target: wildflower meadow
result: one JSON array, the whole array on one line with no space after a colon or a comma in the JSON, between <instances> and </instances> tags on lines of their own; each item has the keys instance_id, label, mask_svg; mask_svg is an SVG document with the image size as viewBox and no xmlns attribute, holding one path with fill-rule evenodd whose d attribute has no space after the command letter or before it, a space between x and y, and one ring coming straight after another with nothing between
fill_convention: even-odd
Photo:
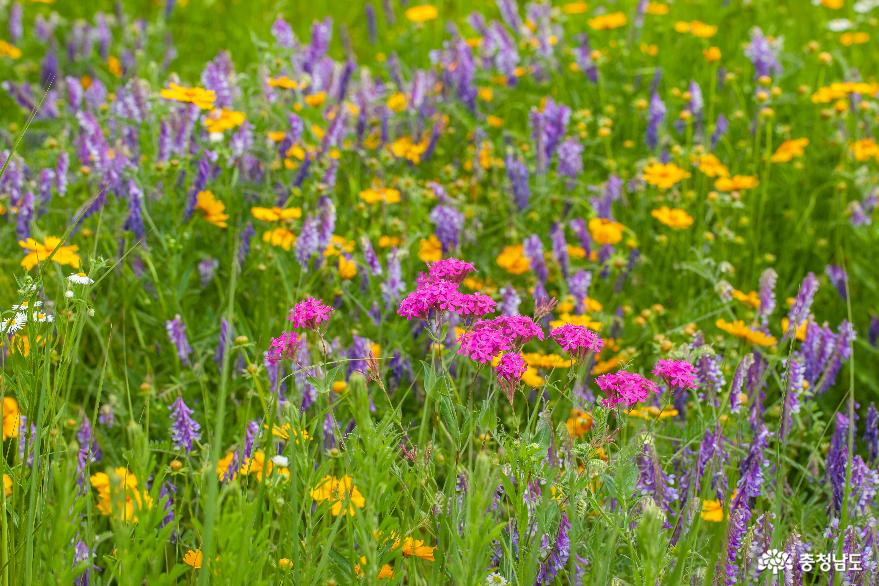
<instances>
[{"instance_id":1,"label":"wildflower meadow","mask_svg":"<svg viewBox=\"0 0 879 586\"><path fill-rule=\"evenodd\" d=\"M0 413L1 419L0 586L189 584L722 585L879 584L879 216L879 0L410 0L0 0Z\"/></svg>"}]
</instances>

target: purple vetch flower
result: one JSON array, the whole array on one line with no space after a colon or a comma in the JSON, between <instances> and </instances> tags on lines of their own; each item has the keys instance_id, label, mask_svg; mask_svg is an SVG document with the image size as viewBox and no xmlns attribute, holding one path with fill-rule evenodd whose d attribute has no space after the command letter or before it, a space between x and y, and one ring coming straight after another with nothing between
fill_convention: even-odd
<instances>
[{"instance_id":1,"label":"purple vetch flower","mask_svg":"<svg viewBox=\"0 0 879 586\"><path fill-rule=\"evenodd\" d=\"M866 446L870 462L875 462L879 453L879 413L872 401L868 408L866 416L863 439Z\"/></svg>"},{"instance_id":2,"label":"purple vetch flower","mask_svg":"<svg viewBox=\"0 0 879 586\"><path fill-rule=\"evenodd\" d=\"M711 146L712 150L716 149L717 144L722 137L726 134L729 125L728 120L723 114L719 114L715 122L715 128L711 138Z\"/></svg>"},{"instance_id":3,"label":"purple vetch flower","mask_svg":"<svg viewBox=\"0 0 879 586\"><path fill-rule=\"evenodd\" d=\"M360 336L354 335L352 339L352 343L346 352L347 358L349 359L347 369L346 377L350 377L355 372L366 373L368 359L372 356L370 341L366 338Z\"/></svg>"},{"instance_id":4,"label":"purple vetch flower","mask_svg":"<svg viewBox=\"0 0 879 586\"><path fill-rule=\"evenodd\" d=\"M436 206L431 210L429 218L434 223L436 235L441 244L444 253L448 253L452 250L457 247L464 222L464 215L453 207L449 205L440 204Z\"/></svg>"},{"instance_id":5,"label":"purple vetch flower","mask_svg":"<svg viewBox=\"0 0 879 586\"><path fill-rule=\"evenodd\" d=\"M511 152L507 156L505 162L507 177L510 183L513 197L519 211L521 211L528 207L530 196L529 173L526 163Z\"/></svg>"},{"instance_id":6,"label":"purple vetch flower","mask_svg":"<svg viewBox=\"0 0 879 586\"><path fill-rule=\"evenodd\" d=\"M818 281L814 274L810 272L803 281L788 316L789 323L787 331L784 336L784 340L790 338L807 318L816 293L819 286Z\"/></svg>"},{"instance_id":7,"label":"purple vetch flower","mask_svg":"<svg viewBox=\"0 0 879 586\"><path fill-rule=\"evenodd\" d=\"M34 215L34 194L30 191L26 191L20 199L18 203L18 212L16 218L16 236L18 240L25 240L30 236L32 219Z\"/></svg>"},{"instance_id":8,"label":"purple vetch flower","mask_svg":"<svg viewBox=\"0 0 879 586\"><path fill-rule=\"evenodd\" d=\"M739 550L743 543L751 516L751 510L746 501L741 501L741 504L736 508L731 510L729 517L727 543L727 553L723 569L725 576L725 586L732 586L739 583L738 578L738 570L737 561Z\"/></svg>"},{"instance_id":9,"label":"purple vetch flower","mask_svg":"<svg viewBox=\"0 0 879 586\"><path fill-rule=\"evenodd\" d=\"M763 33L759 27L754 27L751 31L751 41L745 51L746 56L751 60L755 70L755 79L765 76L771 77L780 74L782 70L778 58L781 48L780 40L770 41Z\"/></svg>"},{"instance_id":10,"label":"purple vetch flower","mask_svg":"<svg viewBox=\"0 0 879 586\"><path fill-rule=\"evenodd\" d=\"M659 130L665 118L666 112L666 107L659 95L658 92L654 91L649 104L648 115L648 120L646 134L646 143L648 148L652 150L656 148L659 142Z\"/></svg>"},{"instance_id":11,"label":"purple vetch flower","mask_svg":"<svg viewBox=\"0 0 879 586\"><path fill-rule=\"evenodd\" d=\"M204 190L212 173L212 166L210 160L207 155L203 155L198 162L196 178L189 191L184 214L184 218L188 221L192 216L197 200L197 194Z\"/></svg>"},{"instance_id":12,"label":"purple vetch flower","mask_svg":"<svg viewBox=\"0 0 879 586\"><path fill-rule=\"evenodd\" d=\"M765 325L775 309L776 304L775 295L775 288L777 280L777 272L771 268L767 268L761 275L759 282L759 296L760 304L758 312L762 324Z\"/></svg>"},{"instance_id":13,"label":"purple vetch flower","mask_svg":"<svg viewBox=\"0 0 879 586\"><path fill-rule=\"evenodd\" d=\"M530 113L530 120L532 127L532 134L536 145L537 163L537 169L540 174L545 172L567 130L571 114L571 109L562 104L558 104L551 98L547 98L542 111L533 108Z\"/></svg>"},{"instance_id":14,"label":"purple vetch flower","mask_svg":"<svg viewBox=\"0 0 879 586\"><path fill-rule=\"evenodd\" d=\"M577 36L578 43L574 51L574 55L578 68L585 73L590 82L594 84L598 82L598 73L597 68L592 57L592 50L588 35L584 33Z\"/></svg>"},{"instance_id":15,"label":"purple vetch flower","mask_svg":"<svg viewBox=\"0 0 879 586\"><path fill-rule=\"evenodd\" d=\"M193 449L193 442L197 442L201 439L200 426L192 417L193 412L184 402L182 396L179 396L169 408L171 415L171 425L170 434L173 445L176 449L185 451L188 455Z\"/></svg>"},{"instance_id":16,"label":"purple vetch flower","mask_svg":"<svg viewBox=\"0 0 879 586\"><path fill-rule=\"evenodd\" d=\"M333 412L329 412L325 415L322 428L324 437L324 448L328 450L336 447L337 442L336 439L336 430L338 426L332 413Z\"/></svg>"},{"instance_id":17,"label":"purple vetch flower","mask_svg":"<svg viewBox=\"0 0 879 586\"><path fill-rule=\"evenodd\" d=\"M131 231L139 242L145 240L145 227L143 217L143 193L136 181L133 179L129 179L127 187L128 216L124 224L124 229Z\"/></svg>"},{"instance_id":18,"label":"purple vetch flower","mask_svg":"<svg viewBox=\"0 0 879 586\"><path fill-rule=\"evenodd\" d=\"M502 300L498 308L498 310L502 315L511 316L519 314L519 307L521 300L514 287L510 286L505 286L500 289Z\"/></svg>"},{"instance_id":19,"label":"purple vetch flower","mask_svg":"<svg viewBox=\"0 0 879 586\"><path fill-rule=\"evenodd\" d=\"M671 514L671 506L678 498L678 492L674 485L674 476L666 474L663 470L654 446L649 442L645 442L640 452L636 457L636 461L639 471L637 486L642 495L650 495L661 510Z\"/></svg>"},{"instance_id":20,"label":"purple vetch flower","mask_svg":"<svg viewBox=\"0 0 879 586\"><path fill-rule=\"evenodd\" d=\"M848 464L848 434L850 422L847 416L842 413L837 413L835 428L828 451L825 464L826 479L830 482L832 493L832 509L837 512L841 512L846 480L846 472Z\"/></svg>"},{"instance_id":21,"label":"purple vetch flower","mask_svg":"<svg viewBox=\"0 0 879 586\"><path fill-rule=\"evenodd\" d=\"M393 305L396 301L400 299L405 291L406 287L402 277L402 270L400 260L400 256L397 250L393 249L388 255L386 260L387 274L385 282L381 284L381 290L383 299L386 305Z\"/></svg>"},{"instance_id":22,"label":"purple vetch flower","mask_svg":"<svg viewBox=\"0 0 879 586\"><path fill-rule=\"evenodd\" d=\"M587 258L590 256L592 249L592 241L591 236L586 226L586 222L581 218L574 218L568 224L577 236L581 246L585 251Z\"/></svg>"},{"instance_id":23,"label":"purple vetch flower","mask_svg":"<svg viewBox=\"0 0 879 586\"><path fill-rule=\"evenodd\" d=\"M367 235L363 235L360 242L365 262L372 276L381 276L383 272L381 264Z\"/></svg>"},{"instance_id":24,"label":"purple vetch flower","mask_svg":"<svg viewBox=\"0 0 879 586\"><path fill-rule=\"evenodd\" d=\"M89 586L91 583L91 577L93 570L101 571L92 561L95 557L93 552L82 539L77 539L74 545L73 568L84 562L89 562L81 574L74 579L74 586Z\"/></svg>"},{"instance_id":25,"label":"purple vetch flower","mask_svg":"<svg viewBox=\"0 0 879 586\"><path fill-rule=\"evenodd\" d=\"M764 453L770 434L765 425L761 424L755 432L748 453L740 465L740 477L738 481L736 494L731 505L732 510L738 509L746 500L760 496L764 479L763 468L767 463Z\"/></svg>"},{"instance_id":26,"label":"purple vetch flower","mask_svg":"<svg viewBox=\"0 0 879 586\"><path fill-rule=\"evenodd\" d=\"M859 226L870 225L872 221L871 217L879 202L879 190L873 189L862 201L854 201L849 204L850 221L853 226Z\"/></svg>"},{"instance_id":27,"label":"purple vetch flower","mask_svg":"<svg viewBox=\"0 0 879 586\"><path fill-rule=\"evenodd\" d=\"M879 316L872 315L870 319L870 324L868 330L868 341L871 346L876 347L879 340Z\"/></svg>"},{"instance_id":28,"label":"purple vetch flower","mask_svg":"<svg viewBox=\"0 0 879 586\"><path fill-rule=\"evenodd\" d=\"M312 257L318 254L318 249L320 238L318 219L312 216L308 216L305 220L298 238L295 244L295 254L296 258L303 270L308 270L308 266Z\"/></svg>"},{"instance_id":29,"label":"purple vetch flower","mask_svg":"<svg viewBox=\"0 0 879 586\"><path fill-rule=\"evenodd\" d=\"M782 442L790 430L792 422L792 416L798 412L800 404L799 400L799 396L803 389L805 366L802 356L798 353L794 353L791 357L788 364L787 377L784 400L782 407L782 415L779 433L779 438Z\"/></svg>"},{"instance_id":30,"label":"purple vetch flower","mask_svg":"<svg viewBox=\"0 0 879 586\"><path fill-rule=\"evenodd\" d=\"M223 360L227 349L227 344L231 341L233 334L232 326L225 318L221 318L220 328L220 332L217 347L214 358L215 363L220 367L222 367Z\"/></svg>"},{"instance_id":31,"label":"purple vetch flower","mask_svg":"<svg viewBox=\"0 0 879 586\"><path fill-rule=\"evenodd\" d=\"M536 583L543 585L552 583L559 572L566 566L570 553L570 540L568 534L570 527L570 523L566 514L563 512L560 519L558 532L554 544L549 553L540 566L537 577Z\"/></svg>"},{"instance_id":32,"label":"purple vetch flower","mask_svg":"<svg viewBox=\"0 0 879 586\"><path fill-rule=\"evenodd\" d=\"M11 5L9 10L8 21L8 27L10 39L12 43L18 43L22 37L23 31L23 25L22 21L23 11L21 4L16 2Z\"/></svg>"},{"instance_id":33,"label":"purple vetch flower","mask_svg":"<svg viewBox=\"0 0 879 586\"><path fill-rule=\"evenodd\" d=\"M292 49L296 47L296 41L291 27L280 15L274 22L271 28L271 32L278 46L285 49Z\"/></svg>"},{"instance_id":34,"label":"purple vetch flower","mask_svg":"<svg viewBox=\"0 0 879 586\"><path fill-rule=\"evenodd\" d=\"M825 272L830 282L836 289L842 299L846 301L847 295L847 274L843 267L831 264L826 266Z\"/></svg>"},{"instance_id":35,"label":"purple vetch flower","mask_svg":"<svg viewBox=\"0 0 879 586\"><path fill-rule=\"evenodd\" d=\"M208 258L199 262L197 267L201 286L205 287L212 281L219 266L219 260L212 258Z\"/></svg>"},{"instance_id":36,"label":"purple vetch flower","mask_svg":"<svg viewBox=\"0 0 879 586\"><path fill-rule=\"evenodd\" d=\"M323 21L317 21L313 23L311 31L311 39L310 44L306 47L303 62L303 66L306 72L310 74L314 73L318 64L327 52L332 35L332 19L328 17Z\"/></svg>"},{"instance_id":37,"label":"purple vetch flower","mask_svg":"<svg viewBox=\"0 0 879 586\"><path fill-rule=\"evenodd\" d=\"M850 486L850 502L854 511L861 515L865 515L870 509L879 488L879 473L869 467L859 455L855 455L852 460Z\"/></svg>"},{"instance_id":38,"label":"purple vetch flower","mask_svg":"<svg viewBox=\"0 0 879 586\"><path fill-rule=\"evenodd\" d=\"M569 273L569 258L567 248L567 243L565 239L564 224L556 222L551 226L550 237L554 256L560 267L563 277L567 280Z\"/></svg>"},{"instance_id":39,"label":"purple vetch flower","mask_svg":"<svg viewBox=\"0 0 879 586\"><path fill-rule=\"evenodd\" d=\"M855 332L850 322L844 320L839 327L839 332L833 337L832 346L832 352L825 363L825 365L820 377L815 384L814 393L819 395L827 391L834 383L843 363L850 359L852 352L852 344L855 338Z\"/></svg>"},{"instance_id":40,"label":"purple vetch flower","mask_svg":"<svg viewBox=\"0 0 879 586\"><path fill-rule=\"evenodd\" d=\"M252 420L247 423L245 430L245 436L242 451L243 458L250 458L254 452L254 447L260 435L260 427L258 421Z\"/></svg>"},{"instance_id":41,"label":"purple vetch flower","mask_svg":"<svg viewBox=\"0 0 879 586\"><path fill-rule=\"evenodd\" d=\"M201 83L206 89L214 91L216 96L215 105L216 108L227 108L231 106L234 98L234 67L228 51L221 51L215 58L207 63L201 75Z\"/></svg>"},{"instance_id":42,"label":"purple vetch flower","mask_svg":"<svg viewBox=\"0 0 879 586\"><path fill-rule=\"evenodd\" d=\"M185 325L180 314L176 314L174 319L166 321L166 329L171 343L175 346L178 358L187 367L191 365L189 357L193 351L187 339Z\"/></svg>"},{"instance_id":43,"label":"purple vetch flower","mask_svg":"<svg viewBox=\"0 0 879 586\"><path fill-rule=\"evenodd\" d=\"M581 270L575 273L568 278L568 285L569 293L574 297L575 313L581 316L585 311L585 300L588 296L588 292L592 282L592 273Z\"/></svg>"},{"instance_id":44,"label":"purple vetch flower","mask_svg":"<svg viewBox=\"0 0 879 586\"><path fill-rule=\"evenodd\" d=\"M248 222L241 234L239 243L239 247L236 259L238 263L238 268L243 267L250 250L252 237L255 235L255 230L251 222Z\"/></svg>"},{"instance_id":45,"label":"purple vetch flower","mask_svg":"<svg viewBox=\"0 0 879 586\"><path fill-rule=\"evenodd\" d=\"M524 256L528 259L531 269L540 282L545 284L548 277L548 273L544 258L543 246L539 237L533 234L524 240L523 247Z\"/></svg>"},{"instance_id":46,"label":"purple vetch flower","mask_svg":"<svg viewBox=\"0 0 879 586\"><path fill-rule=\"evenodd\" d=\"M160 527L164 527L172 523L175 519L174 510L174 498L173 498L177 491L176 487L171 481L164 481L160 488L159 497L159 501L162 505L163 510L165 514L160 524ZM176 536L173 532L171 537L172 543L176 541Z\"/></svg>"},{"instance_id":47,"label":"purple vetch flower","mask_svg":"<svg viewBox=\"0 0 879 586\"><path fill-rule=\"evenodd\" d=\"M68 183L69 157L68 153L66 151L62 151L58 157L54 171L54 176L56 183L56 188L60 197L62 197L66 195Z\"/></svg>"},{"instance_id":48,"label":"purple vetch flower","mask_svg":"<svg viewBox=\"0 0 879 586\"><path fill-rule=\"evenodd\" d=\"M568 186L570 189L573 185L573 180L576 180L583 168L583 160L582 158L583 148L581 143L575 139L569 139L560 144L558 151L558 173L563 176L569 179Z\"/></svg>"},{"instance_id":49,"label":"purple vetch flower","mask_svg":"<svg viewBox=\"0 0 879 586\"><path fill-rule=\"evenodd\" d=\"M109 403L101 406L98 416L98 422L105 427L109 429L114 427L115 423L115 414L113 405Z\"/></svg>"},{"instance_id":50,"label":"purple vetch flower","mask_svg":"<svg viewBox=\"0 0 879 586\"><path fill-rule=\"evenodd\" d=\"M624 187L623 181L618 176L611 174L607 181L600 197L591 198L590 202L595 210L597 217L607 219L612 219L612 204L621 199Z\"/></svg>"}]
</instances>

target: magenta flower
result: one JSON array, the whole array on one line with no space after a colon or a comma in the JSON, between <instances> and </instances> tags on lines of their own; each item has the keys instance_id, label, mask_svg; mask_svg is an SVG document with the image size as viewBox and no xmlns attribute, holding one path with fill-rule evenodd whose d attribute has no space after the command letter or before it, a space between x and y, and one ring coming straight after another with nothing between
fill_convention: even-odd
<instances>
[{"instance_id":1,"label":"magenta flower","mask_svg":"<svg viewBox=\"0 0 879 586\"><path fill-rule=\"evenodd\" d=\"M328 306L318 299L310 297L298 303L292 308L288 316L288 320L292 322L295 328L315 329L321 323L327 321L334 308Z\"/></svg>"},{"instance_id":2,"label":"magenta flower","mask_svg":"<svg viewBox=\"0 0 879 586\"><path fill-rule=\"evenodd\" d=\"M694 366L687 362L682 360L669 360L661 359L656 364L652 372L653 375L664 380L669 387L673 389L696 389L698 385L696 381L696 370Z\"/></svg>"},{"instance_id":3,"label":"magenta flower","mask_svg":"<svg viewBox=\"0 0 879 586\"><path fill-rule=\"evenodd\" d=\"M523 358L519 353L509 353L503 355L498 363L495 367L497 381L504 391L509 401L512 403L516 386L528 369Z\"/></svg>"},{"instance_id":4,"label":"magenta flower","mask_svg":"<svg viewBox=\"0 0 879 586\"><path fill-rule=\"evenodd\" d=\"M599 353L603 345L603 340L594 332L585 327L571 324L566 324L551 331L551 337L566 351L577 358L582 359L590 353Z\"/></svg>"},{"instance_id":5,"label":"magenta flower","mask_svg":"<svg viewBox=\"0 0 879 586\"><path fill-rule=\"evenodd\" d=\"M602 399L602 406L611 407L621 404L630 407L646 400L651 392L657 392L657 387L655 383L638 374L625 371L620 371L613 373L601 375L595 379L596 384L608 396Z\"/></svg>"},{"instance_id":6,"label":"magenta flower","mask_svg":"<svg viewBox=\"0 0 879 586\"><path fill-rule=\"evenodd\" d=\"M433 263L429 265L429 274L428 279L433 282L442 280L457 283L462 282L467 275L475 270L474 265L468 262L453 258L448 258Z\"/></svg>"},{"instance_id":7,"label":"magenta flower","mask_svg":"<svg viewBox=\"0 0 879 586\"><path fill-rule=\"evenodd\" d=\"M455 303L460 295L456 284L448 281L438 281L419 284L415 291L406 296L399 304L397 314L410 320L414 318L425 319L431 311L453 311L457 308Z\"/></svg>"},{"instance_id":8,"label":"magenta flower","mask_svg":"<svg viewBox=\"0 0 879 586\"><path fill-rule=\"evenodd\" d=\"M542 329L527 316L515 315L517 316L502 316L489 320L481 320L475 323L470 331L463 333L458 340L460 347L457 353L468 356L478 362L485 363L491 361L501 353L521 346L532 338L545 339Z\"/></svg>"},{"instance_id":9,"label":"magenta flower","mask_svg":"<svg viewBox=\"0 0 879 586\"><path fill-rule=\"evenodd\" d=\"M462 316L481 316L495 311L496 303L492 298L479 292L469 294L464 294L458 293L453 301L455 307L454 312Z\"/></svg>"},{"instance_id":10,"label":"magenta flower","mask_svg":"<svg viewBox=\"0 0 879 586\"><path fill-rule=\"evenodd\" d=\"M274 364L282 360L295 360L299 347L301 341L294 332L284 332L279 336L272 339L270 346L265 356L267 362Z\"/></svg>"}]
</instances>

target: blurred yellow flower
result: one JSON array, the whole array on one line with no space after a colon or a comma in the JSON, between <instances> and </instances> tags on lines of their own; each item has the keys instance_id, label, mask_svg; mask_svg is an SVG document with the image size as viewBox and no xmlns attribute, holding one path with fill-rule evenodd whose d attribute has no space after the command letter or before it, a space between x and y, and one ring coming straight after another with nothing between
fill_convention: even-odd
<instances>
[{"instance_id":1,"label":"blurred yellow flower","mask_svg":"<svg viewBox=\"0 0 879 586\"><path fill-rule=\"evenodd\" d=\"M726 192L737 191L742 191L752 189L758 186L759 182L757 178L753 176L736 175L729 177L720 177L715 182L715 188L720 191Z\"/></svg>"},{"instance_id":2,"label":"blurred yellow flower","mask_svg":"<svg viewBox=\"0 0 879 586\"><path fill-rule=\"evenodd\" d=\"M345 280L352 280L357 274L357 266L355 262L342 255L338 256L338 269L340 277Z\"/></svg>"},{"instance_id":3,"label":"blurred yellow flower","mask_svg":"<svg viewBox=\"0 0 879 586\"><path fill-rule=\"evenodd\" d=\"M184 555L183 562L187 565L195 569L199 569L202 567L203 559L203 552L199 549L195 550L189 549Z\"/></svg>"},{"instance_id":4,"label":"blurred yellow flower","mask_svg":"<svg viewBox=\"0 0 879 586\"><path fill-rule=\"evenodd\" d=\"M160 96L165 99L185 103L191 103L204 110L212 109L216 98L215 92L198 87L193 88L181 86L175 83L170 83L168 88L165 88L160 91Z\"/></svg>"},{"instance_id":5,"label":"blurred yellow flower","mask_svg":"<svg viewBox=\"0 0 879 586\"><path fill-rule=\"evenodd\" d=\"M431 234L427 239L422 239L419 243L419 250L418 257L424 262L435 262L441 260L442 256L442 247L441 243L435 235Z\"/></svg>"},{"instance_id":6,"label":"blurred yellow flower","mask_svg":"<svg viewBox=\"0 0 879 586\"><path fill-rule=\"evenodd\" d=\"M240 126L246 119L245 114L242 112L224 109L216 109L206 116L204 120L204 124L209 133L220 133Z\"/></svg>"},{"instance_id":7,"label":"blurred yellow flower","mask_svg":"<svg viewBox=\"0 0 879 586\"><path fill-rule=\"evenodd\" d=\"M663 163L655 162L647 165L643 171L643 178L645 182L664 190L672 187L678 183L690 177L690 173L673 163Z\"/></svg>"},{"instance_id":8,"label":"blurred yellow flower","mask_svg":"<svg viewBox=\"0 0 879 586\"><path fill-rule=\"evenodd\" d=\"M566 422L566 426L571 437L578 440L580 438L590 431L593 425L593 418L589 413L577 408L573 408Z\"/></svg>"},{"instance_id":9,"label":"blurred yellow flower","mask_svg":"<svg viewBox=\"0 0 879 586\"><path fill-rule=\"evenodd\" d=\"M73 245L61 246L61 239L53 236L47 236L41 244L33 238L29 238L19 241L19 246L27 252L26 256L22 260L20 264L25 270L29 270L41 262L46 261L55 250L55 253L51 260L61 265L67 265L76 268L80 268L80 258L77 252L79 246Z\"/></svg>"},{"instance_id":10,"label":"blurred yellow flower","mask_svg":"<svg viewBox=\"0 0 879 586\"><path fill-rule=\"evenodd\" d=\"M776 163L788 162L795 158L803 156L806 146L810 143L808 138L785 140L778 148L770 159L771 162Z\"/></svg>"},{"instance_id":11,"label":"blurred yellow flower","mask_svg":"<svg viewBox=\"0 0 879 586\"><path fill-rule=\"evenodd\" d=\"M253 207L251 210L251 216L258 220L270 222L275 222L294 219L299 219L302 215L301 208L296 207L292 208L285 208L273 207L269 208L259 207Z\"/></svg>"},{"instance_id":12,"label":"blurred yellow flower","mask_svg":"<svg viewBox=\"0 0 879 586\"><path fill-rule=\"evenodd\" d=\"M625 228L623 224L609 219L596 217L589 220L588 227L592 240L600 245L613 245L619 243L622 239Z\"/></svg>"},{"instance_id":13,"label":"blurred yellow flower","mask_svg":"<svg viewBox=\"0 0 879 586\"><path fill-rule=\"evenodd\" d=\"M229 216L225 212L225 204L214 196L213 191L200 191L197 195L197 199L195 209L201 212L206 221L220 228L226 228Z\"/></svg>"},{"instance_id":14,"label":"blurred yellow flower","mask_svg":"<svg viewBox=\"0 0 879 586\"><path fill-rule=\"evenodd\" d=\"M584 14L588 9L588 4L585 2L570 2L562 5L561 9L564 14L571 15Z\"/></svg>"},{"instance_id":15,"label":"blurred yellow flower","mask_svg":"<svg viewBox=\"0 0 879 586\"><path fill-rule=\"evenodd\" d=\"M18 59L22 56L22 51L18 48L11 44L3 40L0 40L0 57L8 57L12 59Z\"/></svg>"},{"instance_id":16,"label":"blurred yellow flower","mask_svg":"<svg viewBox=\"0 0 879 586\"><path fill-rule=\"evenodd\" d=\"M423 5L418 5L408 8L404 13L406 18L410 21L416 23L423 23L437 18L439 14L437 9L434 5L425 4Z\"/></svg>"},{"instance_id":17,"label":"blurred yellow flower","mask_svg":"<svg viewBox=\"0 0 879 586\"><path fill-rule=\"evenodd\" d=\"M622 11L615 12L597 16L588 20L589 27L596 31L617 29L626 25L627 23L627 17Z\"/></svg>"},{"instance_id":18,"label":"blurred yellow flower","mask_svg":"<svg viewBox=\"0 0 879 586\"><path fill-rule=\"evenodd\" d=\"M272 246L281 248L288 251L291 250L296 241L296 235L287 228L280 227L263 233L262 240L268 243Z\"/></svg>"},{"instance_id":19,"label":"blurred yellow flower","mask_svg":"<svg viewBox=\"0 0 879 586\"><path fill-rule=\"evenodd\" d=\"M109 473L99 472L90 477L91 486L97 491L99 499L97 509L103 516L109 516L115 512L118 519L138 523L137 511L152 508L153 502L147 490L139 490L137 477L125 467L118 467L109 471Z\"/></svg>"},{"instance_id":20,"label":"blurred yellow flower","mask_svg":"<svg viewBox=\"0 0 879 586\"><path fill-rule=\"evenodd\" d=\"M278 76L273 78L269 78L267 82L268 86L274 88L290 89L294 90L299 88L300 84L296 81L286 76Z\"/></svg>"},{"instance_id":21,"label":"blurred yellow flower","mask_svg":"<svg viewBox=\"0 0 879 586\"><path fill-rule=\"evenodd\" d=\"M719 500L703 500L702 509L700 515L703 520L710 522L722 522L724 518L724 513L722 505Z\"/></svg>"},{"instance_id":22,"label":"blurred yellow flower","mask_svg":"<svg viewBox=\"0 0 879 586\"><path fill-rule=\"evenodd\" d=\"M737 320L730 322L723 319L718 319L715 325L720 329L734 336L759 346L771 346L778 342L776 338L761 331L750 328L741 320Z\"/></svg>"},{"instance_id":23,"label":"blurred yellow flower","mask_svg":"<svg viewBox=\"0 0 879 586\"><path fill-rule=\"evenodd\" d=\"M369 204L384 203L392 204L400 202L400 193L397 189L381 187L375 187L362 190L359 195L360 199Z\"/></svg>"},{"instance_id":24,"label":"blurred yellow flower","mask_svg":"<svg viewBox=\"0 0 879 586\"><path fill-rule=\"evenodd\" d=\"M4 441L10 438L14 438L18 437L21 424L21 419L19 407L17 400L10 396L4 396L2 404L2 440Z\"/></svg>"},{"instance_id":25,"label":"blurred yellow flower","mask_svg":"<svg viewBox=\"0 0 879 586\"><path fill-rule=\"evenodd\" d=\"M693 225L694 219L685 210L678 208L669 208L666 205L651 211L651 215L663 224L674 229L685 229Z\"/></svg>"}]
</instances>

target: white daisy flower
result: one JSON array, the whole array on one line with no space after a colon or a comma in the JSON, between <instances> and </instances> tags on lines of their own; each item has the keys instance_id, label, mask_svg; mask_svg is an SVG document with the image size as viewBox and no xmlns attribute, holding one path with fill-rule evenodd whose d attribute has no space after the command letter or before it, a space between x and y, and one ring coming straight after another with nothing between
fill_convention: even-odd
<instances>
[{"instance_id":1,"label":"white daisy flower","mask_svg":"<svg viewBox=\"0 0 879 586\"><path fill-rule=\"evenodd\" d=\"M48 314L43 312L34 313L34 317L38 323L50 323L54 321L54 317L52 314Z\"/></svg>"},{"instance_id":2,"label":"white daisy flower","mask_svg":"<svg viewBox=\"0 0 879 586\"><path fill-rule=\"evenodd\" d=\"M78 273L71 274L67 277L69 281L75 284L82 285L89 285L94 283L94 280L87 276L85 273L80 272Z\"/></svg>"},{"instance_id":3,"label":"white daisy flower","mask_svg":"<svg viewBox=\"0 0 879 586\"><path fill-rule=\"evenodd\" d=\"M19 312L12 317L0 323L0 333L9 334L13 334L21 330L27 324L27 316L25 313Z\"/></svg>"},{"instance_id":4,"label":"white daisy flower","mask_svg":"<svg viewBox=\"0 0 879 586\"><path fill-rule=\"evenodd\" d=\"M64 296L65 298L70 299L74 297L74 295L73 291L68 289L68 290L65 291Z\"/></svg>"},{"instance_id":5,"label":"white daisy flower","mask_svg":"<svg viewBox=\"0 0 879 586\"><path fill-rule=\"evenodd\" d=\"M22 312L26 312L29 307L29 301L25 301L18 305L14 305L10 308L14 311ZM43 302L38 300L33 303L33 308L39 308L43 306Z\"/></svg>"},{"instance_id":6,"label":"white daisy flower","mask_svg":"<svg viewBox=\"0 0 879 586\"><path fill-rule=\"evenodd\" d=\"M284 467L288 467L288 458L284 456L280 455L276 455L271 459L274 464L278 466Z\"/></svg>"},{"instance_id":7,"label":"white daisy flower","mask_svg":"<svg viewBox=\"0 0 879 586\"><path fill-rule=\"evenodd\" d=\"M487 575L485 582L486 586L505 586L508 584L508 580L497 572Z\"/></svg>"},{"instance_id":8,"label":"white daisy flower","mask_svg":"<svg viewBox=\"0 0 879 586\"><path fill-rule=\"evenodd\" d=\"M852 29L855 25L850 20L843 18L831 20L827 24L827 28L832 32L840 32Z\"/></svg>"}]
</instances>

